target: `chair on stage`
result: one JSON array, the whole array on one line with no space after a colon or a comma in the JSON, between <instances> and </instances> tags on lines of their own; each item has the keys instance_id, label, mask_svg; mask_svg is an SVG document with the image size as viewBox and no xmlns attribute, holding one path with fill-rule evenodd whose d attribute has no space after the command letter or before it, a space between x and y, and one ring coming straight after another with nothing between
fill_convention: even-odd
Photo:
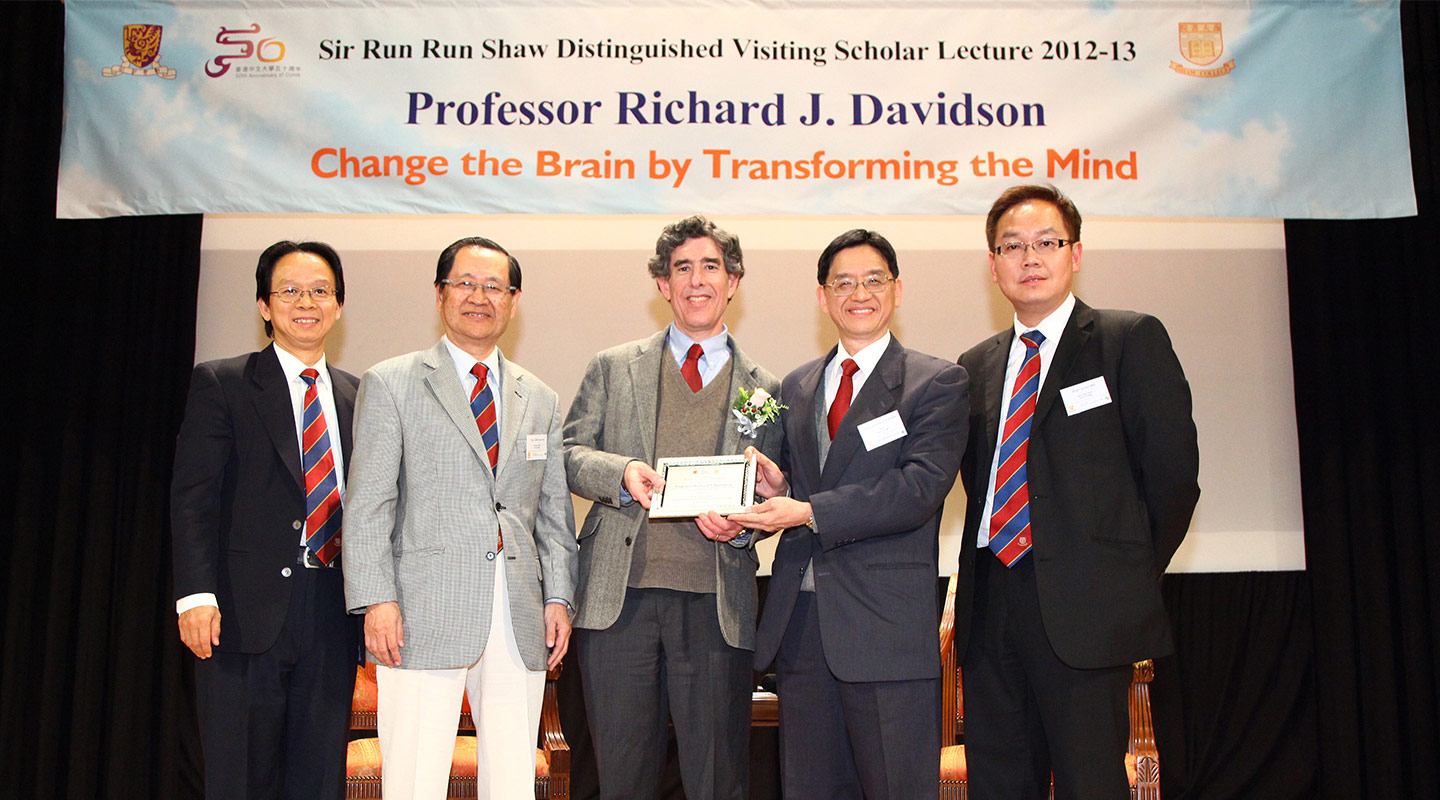
<instances>
[{"instance_id":1,"label":"chair on stage","mask_svg":"<svg viewBox=\"0 0 1440 800\"><path fill-rule=\"evenodd\" d=\"M964 743L964 715L961 671L954 652L954 617L958 575L952 575L949 581L940 628L940 639L942 658L942 743L939 800L967 800L968 776ZM1132 800L1160 800L1159 769L1149 697L1149 684L1153 677L1153 663L1148 660L1135 663L1129 698L1130 730L1129 750L1125 758Z\"/></svg>"},{"instance_id":2,"label":"chair on stage","mask_svg":"<svg viewBox=\"0 0 1440 800\"><path fill-rule=\"evenodd\" d=\"M537 800L568 800L570 795L570 753L560 725L556 684L561 667L547 673L540 725L540 740L536 758L535 796ZM356 738L349 743L347 757L347 798L381 798L381 762L378 738ZM460 734L456 738L447 798L473 798L477 796L476 779L476 740L474 736ZM352 730L373 731L376 727L376 714L378 694L374 663L358 668L351 715ZM456 731L474 731L467 698L463 703Z\"/></svg>"}]
</instances>

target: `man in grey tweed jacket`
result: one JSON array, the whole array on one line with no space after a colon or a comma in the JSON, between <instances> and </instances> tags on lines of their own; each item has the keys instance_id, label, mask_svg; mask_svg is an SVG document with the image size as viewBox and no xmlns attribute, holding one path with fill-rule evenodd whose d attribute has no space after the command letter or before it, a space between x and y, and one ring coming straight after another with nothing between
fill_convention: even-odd
<instances>
[{"instance_id":1,"label":"man in grey tweed jacket","mask_svg":"<svg viewBox=\"0 0 1440 800\"><path fill-rule=\"evenodd\" d=\"M479 796L510 799L533 793L534 755L546 668L558 664L568 646L576 564L573 513L564 475L558 396L535 376L503 357L496 345L515 313L522 283L518 262L495 242L476 237L457 241L440 255L435 286L444 337L432 348L382 362L363 375L357 401L345 547L346 597L351 613L365 613L365 645L378 665L378 728L383 761L382 788L386 799L445 797L462 694L468 693L477 734Z\"/></svg>"},{"instance_id":2,"label":"man in grey tweed jacket","mask_svg":"<svg viewBox=\"0 0 1440 800\"><path fill-rule=\"evenodd\" d=\"M748 798L748 744L756 604L754 542L737 526L710 511L696 520L647 520L649 492L661 480L653 468L656 457L739 454L750 444L767 453L779 454L779 424L761 425L754 439L742 437L730 409L741 390L778 393L778 379L747 357L729 334L722 317L744 271L738 239L698 216L668 226L658 240L649 271L674 313L673 323L653 336L603 351L590 362L565 423L566 466L571 491L594 502L580 533L580 575L576 641L589 721L594 738L602 799L647 800L658 798L666 751L666 716L674 723L685 795L692 800Z\"/></svg>"}]
</instances>

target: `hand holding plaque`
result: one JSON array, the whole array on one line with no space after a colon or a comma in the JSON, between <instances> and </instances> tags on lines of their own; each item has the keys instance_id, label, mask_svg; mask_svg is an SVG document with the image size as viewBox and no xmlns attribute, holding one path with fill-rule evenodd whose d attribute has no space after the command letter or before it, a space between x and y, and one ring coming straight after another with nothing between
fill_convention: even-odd
<instances>
[{"instance_id":1,"label":"hand holding plaque","mask_svg":"<svg viewBox=\"0 0 1440 800\"><path fill-rule=\"evenodd\" d=\"M694 517L708 511L724 514L737 513L747 510L753 504L756 472L754 459L738 455L661 458L657 461L656 470L664 481L664 486L652 495L649 513L650 518L673 518Z\"/></svg>"}]
</instances>

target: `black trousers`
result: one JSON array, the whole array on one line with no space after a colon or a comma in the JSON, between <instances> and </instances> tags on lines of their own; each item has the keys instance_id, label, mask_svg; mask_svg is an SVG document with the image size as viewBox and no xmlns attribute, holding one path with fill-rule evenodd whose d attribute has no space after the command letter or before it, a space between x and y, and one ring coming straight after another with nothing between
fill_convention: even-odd
<instances>
[{"instance_id":1,"label":"black trousers","mask_svg":"<svg viewBox=\"0 0 1440 800\"><path fill-rule=\"evenodd\" d=\"M196 669L198 704L205 764L205 793L207 800L322 800L345 797L345 760L358 649L358 630L354 619L345 614L342 573L334 569L293 567L293 589L287 617L276 643L265 653L250 654L215 651L211 658L199 662ZM225 639L222 609L221 642Z\"/></svg>"},{"instance_id":2,"label":"black trousers","mask_svg":"<svg viewBox=\"0 0 1440 800\"><path fill-rule=\"evenodd\" d=\"M776 659L782 784L785 800L933 800L938 792L941 715L940 679L875 682L844 682L835 677L825 662L814 593L800 591Z\"/></svg>"},{"instance_id":3,"label":"black trousers","mask_svg":"<svg viewBox=\"0 0 1440 800\"><path fill-rule=\"evenodd\" d=\"M969 777L969 796L975 800L1043 800L1048 794L1053 771L1056 800L1091 800L1129 797L1124 758L1128 742L1128 693L1132 672L1131 665L1100 669L1075 669L1062 662L1051 649L1039 607L1033 552L1008 569L987 550L977 554L975 606L970 638L962 673L965 708L965 740Z\"/></svg>"},{"instance_id":4,"label":"black trousers","mask_svg":"<svg viewBox=\"0 0 1440 800\"><path fill-rule=\"evenodd\" d=\"M726 645L719 625L715 594L630 588L618 620L605 630L576 629L575 638L603 800L652 800L660 796L667 742L667 717L674 724L682 783L688 800L747 800L749 791L749 740L752 681L751 652Z\"/></svg>"}]
</instances>

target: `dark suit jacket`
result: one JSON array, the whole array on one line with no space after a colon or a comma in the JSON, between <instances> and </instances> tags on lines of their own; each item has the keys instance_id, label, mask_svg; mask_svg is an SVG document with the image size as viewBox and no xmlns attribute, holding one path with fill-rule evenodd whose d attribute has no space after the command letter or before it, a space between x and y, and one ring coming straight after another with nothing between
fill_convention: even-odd
<instances>
[{"instance_id":1,"label":"dark suit jacket","mask_svg":"<svg viewBox=\"0 0 1440 800\"><path fill-rule=\"evenodd\" d=\"M1127 311L1097 310L1077 301L1036 402L1027 461L1034 564L1041 611L1051 645L1061 660L1074 668L1102 668L1171 653L1174 645L1160 591L1160 578L1187 531L1198 496L1198 450L1189 387L1163 325L1152 316ZM958 359L970 376L970 437L961 473L968 500L960 564L961 586L971 586L977 554L976 537L985 502L998 431L1010 388L1003 386L1007 356L1014 334L1012 328L978 344ZM1071 416L1059 401L1061 389L1102 376L1113 402ZM962 660L968 641L971 593L957 595L956 642Z\"/></svg>"},{"instance_id":2,"label":"dark suit jacket","mask_svg":"<svg viewBox=\"0 0 1440 800\"><path fill-rule=\"evenodd\" d=\"M784 531L776 551L767 598L757 634L755 666L763 671L773 660L790 619L806 564L814 560L816 595L823 650L832 673L844 681L880 681L934 678L940 675L936 586L938 571L938 534L942 504L955 480L966 439L966 373L951 363L904 348L894 338L857 395L837 432L821 472L816 415L824 368L836 350L793 371L782 383L781 396L789 407L782 415L785 439L779 464L788 477L793 498L811 503L818 532L802 526ZM857 426L896 410L908 433L867 452Z\"/></svg>"},{"instance_id":3,"label":"dark suit jacket","mask_svg":"<svg viewBox=\"0 0 1440 800\"><path fill-rule=\"evenodd\" d=\"M304 484L290 392L273 346L258 352L195 366L185 416L177 441L171 501L175 594L177 598L200 592L215 592L222 616L220 651L262 653L275 642L289 606L291 582L283 570L295 568L305 511ZM328 366L345 464L349 464L352 451L350 435L358 378Z\"/></svg>"}]
</instances>

